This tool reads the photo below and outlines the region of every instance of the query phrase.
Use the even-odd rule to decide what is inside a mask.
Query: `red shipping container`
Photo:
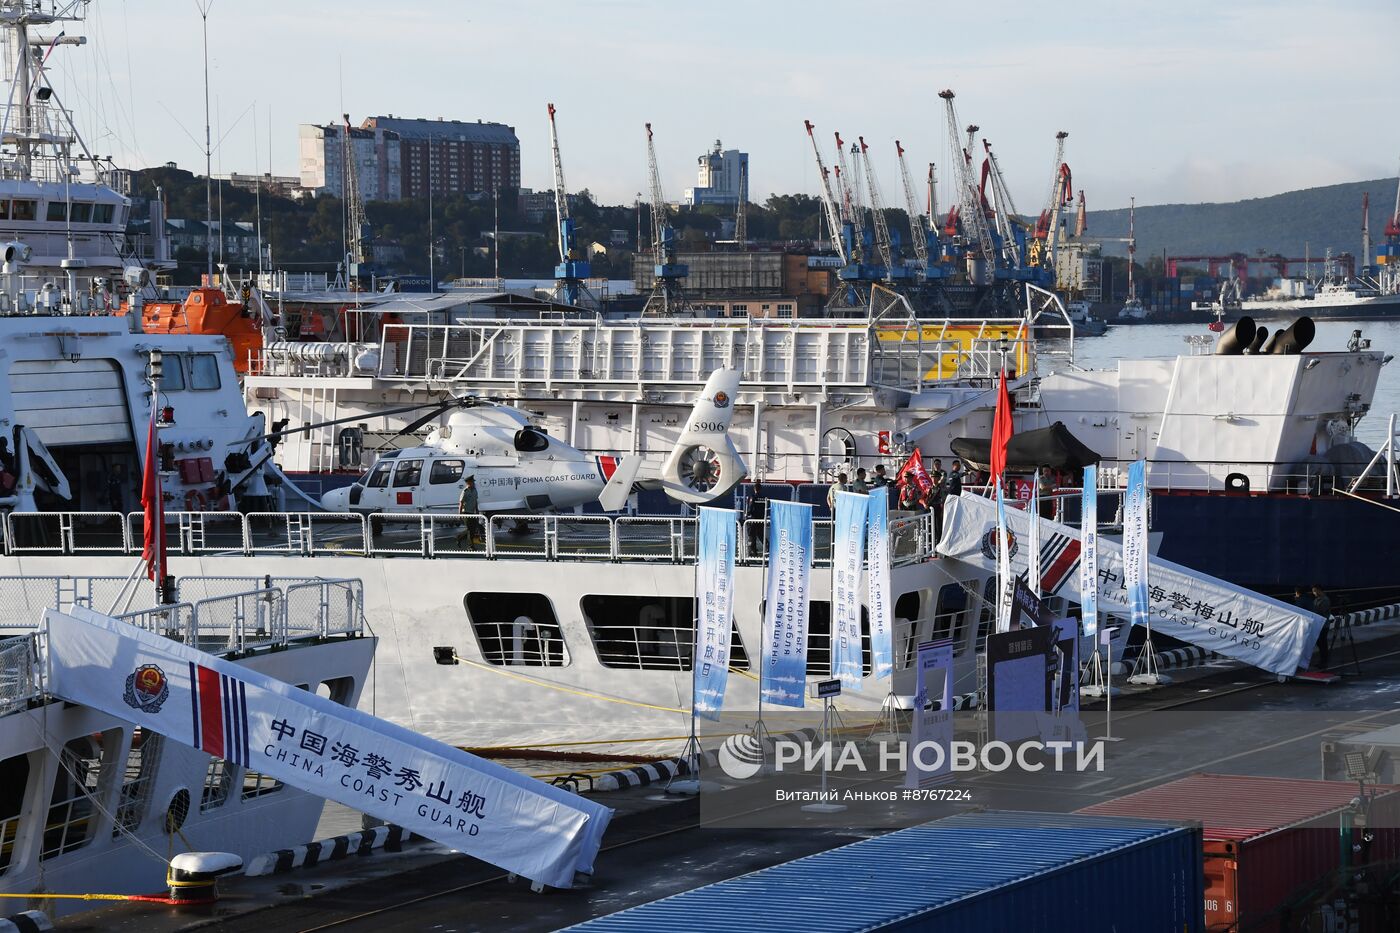
[[[1205,911],[1208,930],[1268,933],[1296,928],[1300,916],[1309,908],[1308,897],[1330,889],[1341,862],[1341,819],[1360,791],[1355,783],[1200,773],[1133,794],[1083,808],[1079,813],[1202,822],[1206,879]],[[1400,794],[1392,787],[1380,787],[1368,808],[1367,825],[1375,837],[1365,860],[1371,864],[1400,858]]]

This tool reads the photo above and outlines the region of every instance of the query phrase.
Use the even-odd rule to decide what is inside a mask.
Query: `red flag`
[[[896,477],[896,485],[901,486],[912,481],[922,493],[926,494],[932,487],[932,480],[924,466],[920,451],[916,448],[899,470]]]
[[[990,468],[993,485],[999,483],[1006,467],[1006,455],[1007,445],[1014,432],[1011,402],[1007,388],[1005,368],[1000,373],[990,452]]]
[[[144,533],[142,558],[146,561],[148,578],[163,586],[166,574],[166,554],[164,534],[162,488],[157,468],[158,446],[156,412],[153,404],[144,463],[142,494],[142,503],[144,511]]]

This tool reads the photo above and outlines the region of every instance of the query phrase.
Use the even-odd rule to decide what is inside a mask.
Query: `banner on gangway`
[[[67,612],[46,612],[48,689],[63,700],[88,706],[318,796],[357,809],[536,882],[562,888],[571,887],[577,870],[590,874],[612,809],[249,669],[77,605]]]

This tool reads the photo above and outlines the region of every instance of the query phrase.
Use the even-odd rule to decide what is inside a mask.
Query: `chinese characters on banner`
[[[832,543],[832,629],[831,674],[842,681],[843,689],[860,690],[862,677],[861,605],[859,592],[868,501],[867,495],[837,491]]]
[[[559,888],[571,887],[576,871],[590,872],[612,809],[252,670],[76,605],[69,612],[47,611],[49,690],[63,699],[96,709],[326,799],[333,800],[532,880]]]
[[[888,486],[874,489],[869,493],[867,533],[868,583],[868,609],[871,640],[872,672],[875,677],[891,676],[893,667],[892,602],[890,596],[890,567],[888,525]]]
[[[811,505],[776,500],[771,502],[768,549],[768,573],[766,593],[761,677],[762,681],[761,700],[766,704],[803,708],[805,689],[810,577],[813,531]]]
[[[1145,461],[1137,460],[1129,468],[1124,514],[1123,545],[1123,571],[1129,602],[1131,625],[1150,625],[1147,559],[1148,544],[1147,527],[1145,475]]]
[[[731,646],[732,610],[736,534],[734,513],[728,510],[701,507],[699,511],[696,569],[697,626],[696,639],[696,656],[693,662],[694,709],[696,714],[717,721],[722,712],[726,688]]]
[[[1080,543],[1081,549],[1080,582],[1083,633],[1087,637],[1094,640],[1098,629],[1097,583],[1098,579],[1097,542],[1097,469],[1094,464],[1084,467],[1082,493]]]

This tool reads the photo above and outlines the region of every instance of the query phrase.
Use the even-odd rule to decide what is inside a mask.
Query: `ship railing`
[[[130,550],[131,540],[125,517],[121,512],[9,512],[4,515],[3,532],[7,552],[16,553],[21,549],[26,553],[124,553]]]
[[[30,633],[0,640],[0,716],[25,707],[32,700],[42,695],[42,688],[38,668],[38,633]]]
[[[285,632],[289,638],[306,637],[324,638],[362,632],[365,626],[364,611],[363,582],[357,579],[311,581],[286,587],[284,599]]]
[[[371,552],[370,531],[366,516],[353,513],[307,512],[256,512],[243,515],[244,535],[243,553],[267,552],[314,556],[329,554],[367,555]]]

